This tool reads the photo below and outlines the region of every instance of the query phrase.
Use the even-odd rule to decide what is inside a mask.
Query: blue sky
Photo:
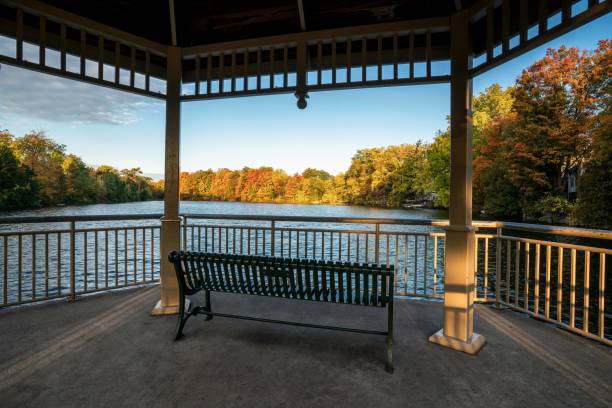
[[[361,148],[432,140],[437,130],[445,128],[449,107],[449,85],[441,84],[311,93],[307,110],[297,110],[293,95],[280,95],[188,102],[182,104],[182,128],[181,165],[183,171],[225,167],[233,169],[266,165],[284,169],[290,173],[299,172],[308,167],[316,167],[335,173],[346,170],[353,154]],[[163,102],[3,65],[0,71],[0,126],[19,136],[31,130],[45,130],[48,136],[67,146],[67,150],[80,156],[90,165],[107,164],[120,168],[139,167],[147,174],[163,173],[164,111]],[[523,69],[544,55],[547,48],[564,45],[587,49],[594,48],[598,40],[611,37],[612,13],[475,78],[473,86],[475,95],[496,82],[506,86],[511,85]]]

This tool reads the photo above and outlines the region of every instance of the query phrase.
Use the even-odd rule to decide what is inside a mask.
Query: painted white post
[[[468,69],[470,60],[468,18],[466,12],[460,12],[451,17],[451,170],[449,214],[449,225],[446,231],[446,265],[444,281],[444,307],[443,328],[429,338],[431,342],[472,354],[476,354],[486,341],[484,337],[473,332],[474,316],[474,252],[475,230],[472,224],[472,124],[471,101],[472,97],[471,80]]]
[[[180,167],[180,118],[181,66],[181,49],[177,47],[168,47],[167,56],[167,83],[166,116],[165,161],[164,208],[164,215],[161,220],[160,255],[160,280],[161,298],[151,313],[154,315],[173,314],[178,312],[178,285],[173,266],[168,260],[167,256],[171,251],[180,249],[179,187]]]

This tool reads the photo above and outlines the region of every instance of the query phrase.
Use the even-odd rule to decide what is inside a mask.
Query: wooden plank
[[[130,54],[130,87],[134,88],[135,86],[135,79],[136,53],[136,49],[133,47],[131,47]]]
[[[231,68],[230,72],[231,78],[231,92],[235,92],[236,88],[236,53],[234,50],[231,55]],[[235,229],[234,232],[235,234]]]
[[[219,93],[224,93],[224,72],[225,56],[224,52],[219,55],[219,71],[218,69],[219,75]]]
[[[572,3],[571,0],[562,0],[562,22],[567,22],[570,20],[571,16],[571,7]]]
[[[208,53],[207,60],[207,89],[206,93],[211,95],[212,90],[212,86],[211,82],[212,78],[211,79],[212,69],[212,55]]]
[[[547,3],[546,1],[540,1],[538,4],[539,31],[539,35],[542,35],[547,29],[548,18]]]
[[[283,50],[283,85],[284,87],[288,87],[288,48],[286,45]]]
[[[502,52],[504,53],[508,52],[509,48],[510,26],[510,0],[503,0],[502,3]]]
[[[194,86],[195,90],[194,91],[195,95],[199,95],[200,93],[200,79],[201,59],[199,55],[195,57],[195,82]]]
[[[23,11],[21,8],[17,8],[16,11],[16,59],[20,62],[23,58]]]
[[[145,55],[145,90],[148,91],[150,90],[150,52],[146,50]]]
[[[273,47],[271,47],[269,51],[269,75],[270,79],[269,80],[270,88],[274,88],[274,62],[275,56]]]
[[[80,33],[80,70],[79,70],[81,77],[85,77],[86,73],[85,53],[86,45],[86,32],[83,30],[81,30]]]
[[[410,78],[414,78],[414,32],[410,32],[409,39],[409,76]]]
[[[104,74],[103,65],[104,42],[104,38],[102,36],[98,36],[98,78],[99,80],[103,80],[103,72]]]
[[[65,71],[66,69],[66,25],[61,23],[60,28],[60,70]]]
[[[397,33],[394,33],[393,38],[393,77],[396,81],[398,78],[398,37]]]
[[[322,82],[322,46],[321,42],[318,42],[317,45],[317,84],[321,84]]]
[[[261,59],[262,49],[258,47],[256,55],[256,65],[257,69],[256,76],[257,74],[256,81],[256,85],[257,83],[256,89],[259,90],[261,89]]]
[[[46,19],[43,15],[39,19],[39,31],[40,29],[39,38],[39,64],[45,67],[46,63]]]
[[[377,80],[382,80],[382,37],[380,34],[377,39]]]
[[[119,84],[120,82],[120,46],[121,46],[119,42],[115,42],[115,59],[114,63],[115,67],[115,76],[114,80],[115,84]]]
[[[337,80],[337,76],[336,69],[337,69],[336,62],[336,41],[332,39],[332,53],[331,57],[332,69],[332,84],[336,84]]]
[[[524,44],[527,40],[528,30],[528,0],[520,0],[520,19],[519,23],[520,31],[520,42]]]
[[[486,21],[486,47],[487,61],[491,61],[493,58],[494,34],[494,9],[492,5],[487,8]]]
[[[362,46],[361,50],[362,60],[362,83],[366,83],[367,69],[367,39],[364,37],[362,40]]]
[[[425,52],[426,64],[426,77],[429,78],[431,77],[431,31],[428,30],[426,33],[426,48]]]

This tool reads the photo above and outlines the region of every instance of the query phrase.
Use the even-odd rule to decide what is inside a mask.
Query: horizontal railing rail
[[[612,305],[610,264],[606,258],[612,254],[612,231],[494,221],[475,221],[477,227],[474,263],[476,301],[490,303],[522,312],[612,346]],[[449,221],[417,219],[207,214],[182,214],[181,248],[200,251],[316,259],[326,261],[375,263],[393,265],[396,271],[396,295],[442,299],[444,294],[445,250],[445,228]],[[82,294],[135,285],[153,283],[159,280],[160,214],[0,217],[0,307],[58,298],[74,299]]]

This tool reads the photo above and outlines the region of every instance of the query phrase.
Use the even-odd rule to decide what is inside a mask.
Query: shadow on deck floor
[[[183,340],[172,342],[175,316],[151,317],[149,313],[160,294],[157,286],[85,298],[74,304],[59,303],[27,307],[0,313],[0,406],[5,407],[149,406],[250,407],[506,407],[603,407],[612,405],[612,349],[509,311],[501,311],[477,305],[476,330],[488,338],[488,344],[474,357],[428,343],[427,337],[441,327],[442,304],[424,301],[397,300],[395,317],[394,375],[384,372],[385,341],[383,337],[218,318],[208,322],[197,316],[188,322]],[[385,310],[344,305],[331,305],[225,294],[213,294],[213,308],[220,312],[249,314],[266,317],[379,329],[384,329]]]

